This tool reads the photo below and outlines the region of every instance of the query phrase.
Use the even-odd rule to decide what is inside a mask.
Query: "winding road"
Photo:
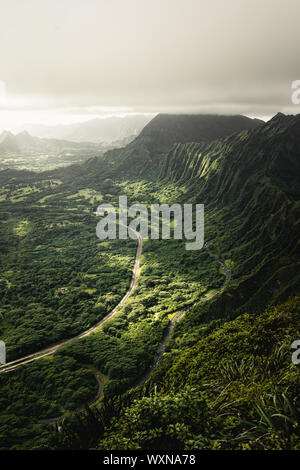
[[[142,245],[143,241],[139,234],[135,232],[136,237],[138,241],[138,245],[137,247],[135,261],[133,269],[131,282],[128,290],[117,306],[108,314],[101,320],[96,324],[85,331],[76,336],[66,340],[63,340],[55,344],[40,351],[18,359],[5,364],[0,366],[0,372],[10,372],[23,365],[34,361],[46,356],[52,355],[54,353],[61,347],[67,344],[76,339],[80,339],[88,336],[97,330],[101,327],[115,315],[121,306],[131,294],[135,288],[137,283],[138,274],[140,261],[142,250]]]
[[[224,273],[225,277],[225,281],[223,285],[219,288],[209,294],[205,296],[188,308],[184,310],[180,311],[173,317],[168,326],[165,332],[163,340],[158,349],[151,365],[148,370],[138,381],[135,385],[135,387],[141,385],[146,382],[157,365],[164,352],[171,337],[176,324],[182,317],[186,313],[192,308],[196,305],[209,300],[222,291],[226,284],[230,279],[231,275],[229,270],[227,266],[215,255],[209,250],[209,246],[213,243],[213,239],[204,244],[204,247],[208,253],[221,267]]]
[[[96,324],[92,327],[78,335],[70,339],[64,340],[38,352],[21,358],[1,366],[0,367],[0,372],[10,372],[23,365],[55,353],[61,347],[76,339],[84,338],[94,332],[102,326],[116,314],[120,307],[131,294],[135,288],[137,283],[143,241],[139,234],[135,232],[138,243],[131,281],[129,289],[116,307],[112,311]],[[165,332],[163,340],[158,349],[151,365],[144,375],[135,383],[134,388],[146,382],[157,365],[164,352],[171,337],[176,324],[190,309],[196,305],[209,300],[222,291],[225,285],[230,279],[231,275],[227,266],[215,255],[209,250],[209,246],[213,243],[214,239],[203,244],[208,253],[221,267],[225,276],[224,284],[216,290],[205,296],[188,308],[177,313],[170,322]],[[96,371],[94,372],[98,385],[98,390],[96,395],[87,405],[92,406],[96,404],[100,399],[103,388],[101,381],[100,374]],[[40,420],[39,423],[56,424],[62,417],[57,417],[48,419]],[[80,411],[84,409],[86,405],[82,405],[83,406],[74,411]]]

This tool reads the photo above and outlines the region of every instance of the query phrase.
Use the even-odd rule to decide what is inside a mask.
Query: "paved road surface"
[[[132,280],[129,288],[125,295],[117,306],[105,317],[95,325],[84,332],[71,339],[62,341],[52,346],[37,353],[18,359],[0,367],[0,372],[9,372],[25,364],[33,361],[45,356],[52,354],[62,346],[70,342],[75,339],[79,339],[90,335],[114,316],[120,307],[131,294],[136,287],[141,254],[142,252],[142,238],[137,234],[138,243],[135,262],[133,269]],[[215,255],[209,250],[209,246],[215,241],[210,239],[204,246],[208,253],[222,268],[225,276],[225,280],[224,284],[213,292],[202,298],[190,307],[177,313],[170,322],[166,330],[163,340],[158,349],[151,365],[147,371],[135,385],[136,387],[142,384],[148,379],[158,363],[163,354],[172,335],[175,325],[182,317],[186,313],[193,307],[199,303],[209,300],[222,291],[225,285],[230,279],[231,275],[227,266]],[[97,402],[102,392],[102,387],[100,375],[95,373],[98,384],[98,390],[96,396],[87,404],[90,406]],[[38,421],[41,423],[56,424],[62,417],[57,417]],[[84,410],[84,405],[76,411]]]
[[[8,363],[0,366],[0,372],[7,372],[12,371],[21,366],[41,358],[52,354],[56,352],[60,347],[65,345],[69,343],[75,339],[79,339],[88,336],[102,326],[116,314],[120,307],[131,294],[135,288],[137,283],[138,274],[141,254],[142,250],[142,239],[136,231],[138,243],[135,260],[130,287],[124,296],[116,307],[98,323],[87,330],[72,338],[65,340],[59,342],[36,353],[31,354]]]

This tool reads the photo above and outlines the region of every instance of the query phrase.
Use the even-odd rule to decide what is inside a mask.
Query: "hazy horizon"
[[[160,113],[128,113],[126,114],[120,114],[98,115],[91,117],[82,117],[82,119],[77,120],[73,120],[69,122],[56,122],[52,123],[30,122],[24,122],[24,124],[1,127],[0,125],[0,135],[4,132],[10,132],[15,135],[19,134],[23,132],[27,132],[33,136],[40,136],[35,132],[31,129],[37,128],[36,129],[40,128],[41,130],[45,129],[45,131],[53,129],[66,128],[91,122],[95,120],[104,120],[112,118],[124,118],[134,116],[145,116],[149,117],[149,122]],[[262,120],[266,122],[273,118],[276,113],[271,116],[253,116],[244,114],[244,116],[248,117],[252,119],[258,119]],[[168,113],[171,114],[207,114],[205,113]],[[208,114],[223,115],[220,113],[206,113]]]
[[[295,115],[300,110],[291,104],[291,83],[299,78],[297,58],[300,5],[299,0],[287,0],[283,9],[281,0],[187,0],[142,1],[138,0],[88,0],[84,2],[77,0],[53,0],[49,3],[38,0],[1,0],[0,45],[1,60],[0,79],[7,93],[0,90],[0,130],[21,130],[27,124],[63,125],[111,116],[135,114],[180,113],[240,114],[267,120],[279,111]]]

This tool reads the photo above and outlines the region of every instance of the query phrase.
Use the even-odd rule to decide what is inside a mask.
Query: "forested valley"
[[[0,449],[300,449],[299,367],[291,362],[291,343],[300,338],[300,245],[300,161],[299,154],[300,117],[279,114],[267,123],[242,117],[159,115],[148,124],[136,139],[124,148],[112,150],[82,163],[39,172],[9,169],[0,172],[0,338],[7,344],[7,362],[14,361],[74,337],[51,354],[0,374]],[[183,240],[144,240],[136,288],[108,322],[85,338],[74,338],[105,318],[119,303],[130,287],[137,246],[136,240],[98,240],[95,231],[98,220],[95,211],[102,202],[117,205],[120,194],[128,196],[128,203],[205,204],[205,242],[214,240],[209,250],[187,251]],[[180,311],[186,311],[174,326],[174,330],[158,363],[153,368],[153,361],[172,321]],[[95,371],[100,375],[103,392],[98,402],[88,406],[98,392]],[[222,261],[230,273],[230,279],[224,279],[224,271],[216,260]],[[63,416],[55,426],[44,420]],[[149,379],[141,384],[140,379],[150,370]]]

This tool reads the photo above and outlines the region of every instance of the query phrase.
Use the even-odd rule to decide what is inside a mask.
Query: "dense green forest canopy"
[[[100,241],[95,234],[97,219],[93,213],[101,201],[117,203],[119,195],[128,195],[128,203],[205,203],[205,240],[215,239],[210,250],[230,268],[231,278],[219,295],[204,303],[198,300],[224,284],[224,272],[206,251],[186,252],[183,241],[144,241],[137,287],[113,318],[94,334],[64,346],[49,361],[42,359],[1,376],[0,417],[10,430],[9,440],[2,432],[1,448],[157,448],[159,442],[165,448],[299,448],[299,369],[291,361],[290,343],[300,337],[299,312],[300,154],[300,117],[278,115],[267,124],[248,122],[240,133],[225,132],[191,142],[188,138],[196,132],[187,117],[175,124],[164,116],[160,125],[150,123],[136,140],[128,146],[82,164],[39,173],[11,170],[0,172],[0,216],[1,222],[0,281],[1,285],[0,336],[7,343],[8,361],[33,352],[64,338],[71,338],[99,321],[117,305],[129,287],[136,250],[135,240]],[[81,413],[79,417],[68,417],[60,434],[37,421],[70,411],[95,393],[96,383],[88,364],[108,377],[100,410],[101,416]],[[166,351],[146,385],[128,391],[149,368],[171,320],[181,309],[190,308],[176,325]],[[35,388],[37,373],[46,385],[52,377],[62,394],[49,387]],[[23,404],[15,407],[14,390]]]

